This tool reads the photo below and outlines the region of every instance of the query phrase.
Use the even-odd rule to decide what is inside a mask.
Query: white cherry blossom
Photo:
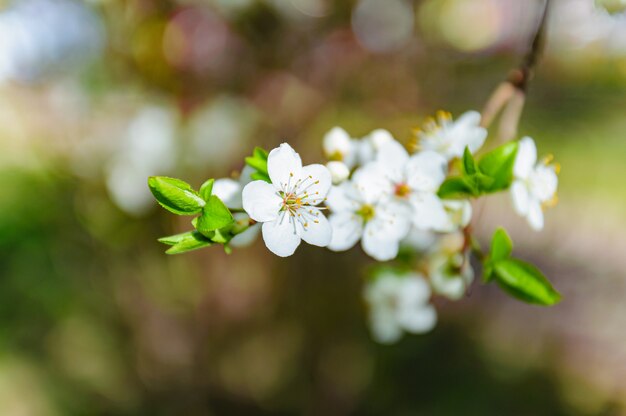
[[[474,154],[483,144],[487,136],[487,130],[480,126],[481,115],[475,111],[468,111],[460,116],[455,122],[449,113],[445,112],[438,112],[436,118],[428,120],[425,124],[422,129],[416,130],[417,147],[421,150],[430,150],[435,151],[444,156],[448,161],[455,158],[461,157],[466,147]]]
[[[424,151],[410,156],[401,144],[396,141],[392,141],[384,144],[379,150],[376,160],[365,167],[367,177],[363,180],[369,193],[381,193],[397,201],[408,204],[412,209],[411,220],[418,229],[445,231],[450,228],[450,220],[443,203],[437,195],[437,191],[445,179],[447,172],[447,160],[437,153],[432,151]]]
[[[517,213],[525,217],[530,225],[535,230],[541,230],[544,225],[543,209],[556,201],[556,194],[558,183],[558,165],[549,164],[549,159],[537,164],[537,150],[534,140],[529,137],[525,137],[520,140],[513,171],[515,177],[510,189],[514,208]]]
[[[410,211],[407,206],[385,197],[382,193],[370,192],[368,185],[369,175],[364,167],[355,171],[352,180],[331,188],[326,203],[331,211],[329,221],[333,229],[333,235],[328,248],[334,251],[343,251],[352,248],[360,239],[363,250],[369,255],[379,261],[391,260],[397,256],[400,240],[406,236],[410,227]]]
[[[309,244],[324,247],[330,243],[332,231],[330,224],[317,205],[324,201],[331,186],[331,174],[324,165],[314,164],[303,167],[300,156],[286,142],[268,153],[268,173],[272,183],[261,181],[254,181],[245,186],[243,193],[243,208],[253,220],[262,223],[262,237],[268,249],[277,255],[283,257],[292,255],[303,239]]]
[[[339,127],[334,127],[323,137],[323,149],[327,158],[332,161],[342,162],[349,170],[374,160],[378,151],[382,145],[394,140],[393,136],[387,130],[381,129],[377,129],[360,139],[353,138],[343,129]]]
[[[468,256],[458,252],[450,255],[442,252],[437,252],[430,257],[428,269],[431,285],[435,293],[445,296],[452,300],[457,300],[463,297],[474,278],[474,272],[469,262]]]
[[[368,283],[364,290],[364,297],[369,307],[369,318],[373,336],[379,343],[390,344],[400,339],[404,331],[417,334],[428,332],[435,326],[437,318],[435,309],[429,302],[431,292],[428,284],[421,274],[409,273],[399,275],[391,271],[386,271],[377,276],[373,281]]]

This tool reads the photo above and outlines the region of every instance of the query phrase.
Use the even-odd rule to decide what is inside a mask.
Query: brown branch
[[[485,106],[482,113],[481,123],[482,127],[489,127],[497,115],[502,111],[497,141],[502,142],[510,140],[516,136],[519,121],[524,105],[528,84],[531,79],[544,47],[550,0],[544,0],[543,8],[540,19],[527,52],[520,65],[509,73],[507,80],[501,83],[492,94]]]
[[[507,81],[519,90],[526,93],[528,84],[533,75],[534,70],[538,62],[545,45],[545,35],[549,10],[550,0],[544,0],[544,5],[540,20],[528,51],[519,67],[511,71],[508,77]]]

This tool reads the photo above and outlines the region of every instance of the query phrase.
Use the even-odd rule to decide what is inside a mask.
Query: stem
[[[498,132],[498,141],[508,141],[516,135],[519,122],[524,104],[529,82],[532,78],[545,44],[545,36],[550,0],[545,0],[540,20],[527,52],[519,66],[510,71],[506,81],[501,83],[492,94],[484,107],[480,124],[487,129],[500,111],[504,108]]]
[[[507,81],[519,90],[525,93],[527,90],[529,81],[532,77],[535,69],[545,45],[545,35],[550,2],[550,0],[545,0],[541,18],[529,49],[520,66],[512,71],[510,73]]]

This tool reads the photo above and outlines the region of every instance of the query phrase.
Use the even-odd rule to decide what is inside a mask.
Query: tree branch
[[[526,93],[529,80],[532,78],[534,70],[538,62],[545,45],[545,35],[549,10],[550,0],[544,0],[544,6],[538,26],[529,49],[520,66],[517,68],[511,71],[507,80],[510,83],[519,90]]]

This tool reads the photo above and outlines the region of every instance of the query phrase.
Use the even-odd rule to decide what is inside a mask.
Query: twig
[[[501,83],[496,89],[487,102],[483,110],[481,121],[482,127],[488,127],[502,109],[502,114],[498,132],[498,141],[507,141],[513,138],[517,132],[517,128],[524,104],[529,82],[532,78],[545,44],[545,36],[550,0],[545,0],[540,20],[527,52],[519,66],[510,71],[506,81]]]
[[[543,50],[545,42],[546,23],[548,18],[550,0],[545,0],[541,18],[529,49],[520,66],[512,71],[510,73],[507,81],[519,90],[525,93],[528,87],[528,81],[532,78],[534,70],[537,64]]]

